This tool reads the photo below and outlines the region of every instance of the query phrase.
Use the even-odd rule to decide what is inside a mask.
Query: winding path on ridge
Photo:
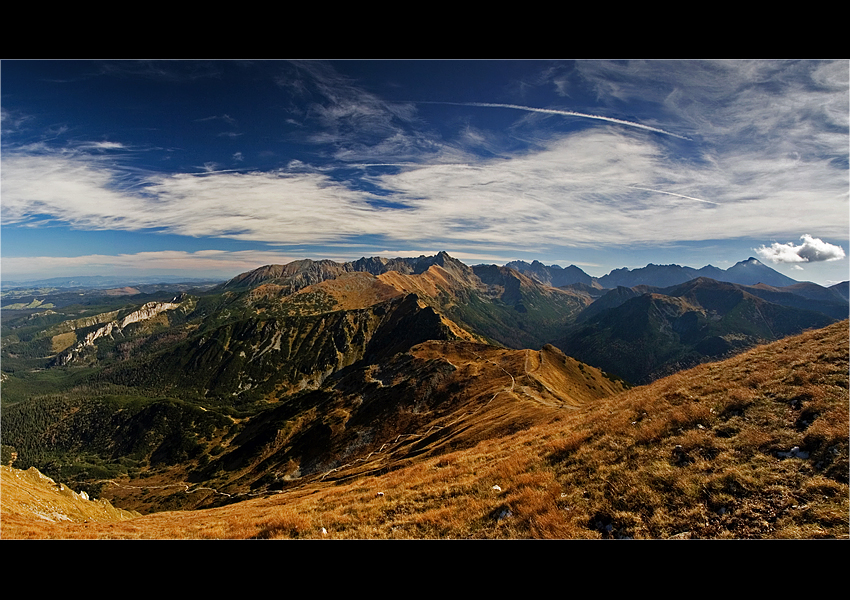
[[[489,363],[503,371],[511,380],[511,384],[496,391],[487,402],[460,416],[453,421],[444,425],[434,426],[423,433],[399,434],[394,441],[384,444],[377,450],[355,460],[325,472],[320,478],[320,481],[332,473],[354,465],[359,462],[368,462],[373,455],[382,454],[379,460],[387,458],[400,448],[400,443],[425,438],[436,431],[451,427],[481,411],[493,401],[502,392],[513,392],[516,386],[516,381],[513,375],[496,362],[482,357],[478,353],[472,352],[478,361]],[[446,358],[443,359],[456,369],[460,368]]]
[[[354,460],[324,472],[317,480],[322,481],[331,474],[364,463],[376,462],[376,467],[411,442],[426,438],[436,432],[453,427],[475,415],[491,404],[500,393],[520,394],[535,402],[546,406],[573,409],[577,408],[560,401],[560,396],[556,394],[543,382],[532,374],[539,372],[545,363],[543,353],[525,349],[523,360],[522,375],[528,383],[534,382],[542,387],[554,398],[558,400],[557,404],[547,402],[526,385],[518,385],[516,377],[495,360],[481,356],[477,351],[469,350],[475,360],[463,365],[487,363],[497,368],[510,378],[510,382],[494,392],[488,400],[457,416],[450,422],[440,425],[434,425],[424,432],[420,433],[399,434],[396,438],[383,444],[380,448]],[[130,486],[120,484],[113,480],[102,480],[117,487],[132,488],[162,489],[172,487],[184,488],[184,493],[195,493],[205,491],[229,498],[267,496],[275,495],[307,485],[316,479],[310,478],[300,485],[277,491],[246,492],[229,494],[207,486],[192,487],[184,482],[162,485],[152,485]],[[462,367],[454,364],[447,356],[441,357],[458,371]],[[507,356],[516,351],[505,350]]]

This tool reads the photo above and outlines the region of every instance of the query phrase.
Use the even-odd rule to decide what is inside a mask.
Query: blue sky
[[[305,258],[345,261],[367,256],[416,256],[444,250],[468,264],[539,260],[545,264],[576,265],[595,276],[652,263],[728,267],[751,256],[796,279],[828,285],[848,278],[850,62],[834,61],[3,61],[0,65],[0,95],[2,111],[1,276],[6,281],[73,275],[115,274],[228,278],[261,265]]]

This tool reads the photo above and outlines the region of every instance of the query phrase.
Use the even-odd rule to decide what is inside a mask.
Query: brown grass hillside
[[[661,538],[848,538],[848,493],[848,322],[844,322],[754,349],[726,361],[704,365],[578,408],[552,407],[548,420],[506,435],[483,440],[472,447],[400,463],[358,478],[318,481],[271,496],[209,510],[161,513],[110,524],[44,523],[37,533],[2,520],[2,537],[107,538]]]
[[[541,351],[504,349],[485,344],[455,340],[425,342],[379,365],[368,365],[352,370],[320,391],[285,403],[250,419],[241,435],[230,441],[233,451],[208,464],[207,475],[187,485],[189,466],[184,463],[142,478],[112,480],[102,493],[116,504],[145,513],[165,510],[207,508],[220,505],[223,499],[247,499],[271,490],[287,489],[319,481],[345,481],[394,469],[429,456],[470,448],[482,440],[497,438],[549,421],[562,410],[571,410],[624,390],[622,382],[608,378],[600,371],[566,356],[554,347],[545,347]]]
[[[90,500],[84,493],[77,493],[63,485],[44,475],[34,468],[24,471],[3,465],[0,470],[0,538],[40,538],[57,523],[82,523],[84,527],[91,523],[114,523],[139,517],[140,513],[115,508],[106,500]]]

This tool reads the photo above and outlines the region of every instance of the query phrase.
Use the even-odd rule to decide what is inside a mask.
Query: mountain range
[[[763,264],[755,258],[750,257],[725,270],[709,265],[698,269],[673,264],[669,265],[659,265],[649,264],[645,267],[634,269],[622,268],[613,270],[608,274],[600,278],[591,277],[574,264],[564,269],[557,265],[546,266],[536,260],[531,263],[516,260],[505,265],[524,273],[542,283],[556,287],[579,283],[609,289],[619,287],[632,287],[642,285],[657,287],[667,287],[680,284],[703,276],[718,281],[749,285],[763,284],[778,287],[793,285],[798,282]]]
[[[143,512],[219,506],[256,494],[269,494],[323,481],[348,481],[522,432],[566,411],[579,411],[685,368],[733,356],[753,347],[848,318],[848,301],[835,289],[795,282],[779,287],[769,268],[751,258],[724,272],[740,282],[725,282],[699,275],[670,286],[639,284],[602,289],[601,279],[552,286],[567,279],[540,280],[549,268],[522,271],[508,266],[466,265],[443,252],[416,258],[365,258],[347,263],[305,260],[261,267],[210,288],[117,295],[106,290],[79,303],[38,310],[51,299],[50,293],[16,297],[29,309],[3,311],[2,358],[3,446],[17,454],[17,467],[34,467],[93,496],[105,495],[121,508]],[[650,265],[634,277],[657,283],[679,270]]]

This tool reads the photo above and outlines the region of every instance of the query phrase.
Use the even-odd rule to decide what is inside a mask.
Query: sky
[[[561,61],[27,61],[0,61],[0,276],[5,283],[63,276],[99,275],[228,278],[263,265],[302,259],[346,261],[368,256],[408,257],[445,251],[469,265],[520,260],[579,267],[592,276],[654,264],[729,267],[752,256],[794,279],[829,285],[850,279],[847,254],[850,249],[850,61],[675,60]]]

